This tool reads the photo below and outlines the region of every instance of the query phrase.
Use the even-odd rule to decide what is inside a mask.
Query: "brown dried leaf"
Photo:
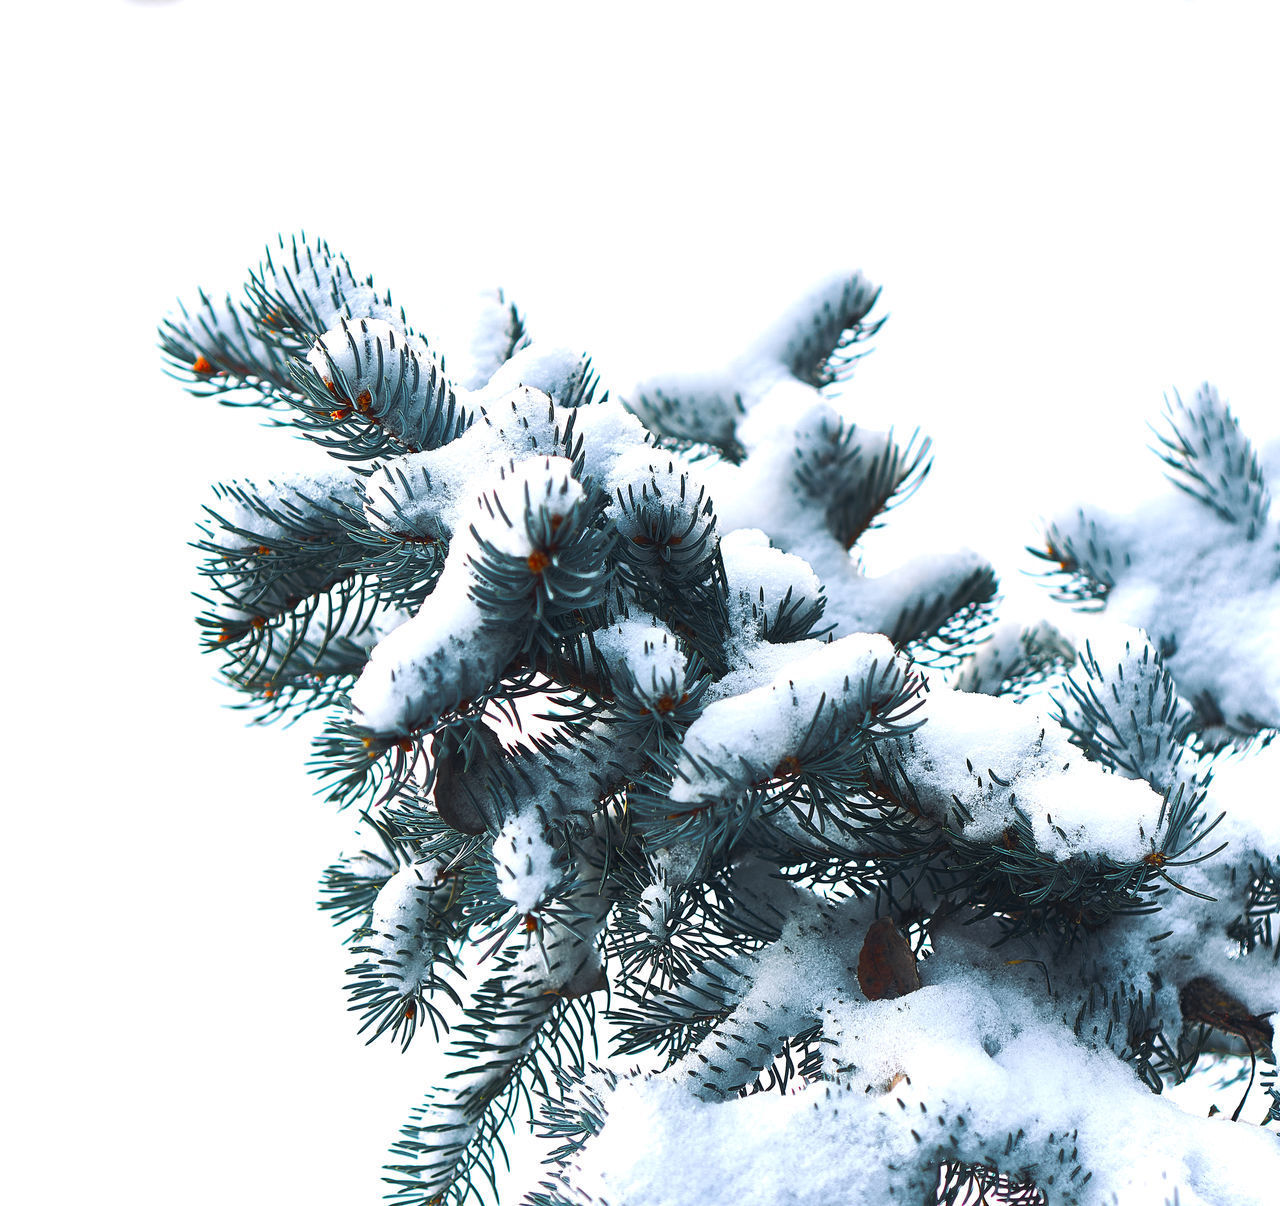
[[[859,956],[857,974],[860,987],[868,1000],[893,999],[917,990],[922,986],[914,956],[907,941],[890,917],[881,917],[869,927]]]
[[[477,774],[473,766],[470,781],[467,775],[467,758],[463,752],[454,747],[436,755],[433,797],[438,815],[445,823],[458,832],[470,836],[482,835],[486,830],[486,821],[475,800]],[[496,735],[484,725],[474,731],[488,756],[500,758],[503,752]]]
[[[1255,1053],[1271,1052],[1274,1036],[1274,1031],[1267,1014],[1251,1015],[1244,1005],[1207,977],[1199,977],[1187,983],[1180,991],[1180,1007],[1185,1020],[1200,1022],[1243,1039]]]

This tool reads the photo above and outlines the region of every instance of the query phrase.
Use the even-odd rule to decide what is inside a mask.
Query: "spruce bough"
[[[857,541],[928,474],[929,441],[864,430],[847,414],[838,389],[874,331],[877,291],[858,274],[837,276],[794,307],[719,376],[655,378],[610,398],[589,358],[532,340],[522,313],[499,292],[484,300],[469,347],[445,355],[341,256],[302,236],[271,247],[240,298],[201,296],[160,327],[168,364],[193,393],[263,408],[333,454],[329,473],[220,485],[201,525],[204,643],[260,721],[324,711],[313,766],[333,802],[359,807],[357,841],[324,875],[322,907],[349,930],[349,999],[360,1033],[407,1047],[422,1026],[451,1039],[456,1066],[406,1123],[386,1175],[398,1203],[459,1203],[486,1195],[507,1123],[529,1106],[558,1148],[529,1206],[963,1200],[980,1188],[1020,1202],[1261,1202],[1280,1177],[1276,1103],[1240,1120],[1195,1118],[1158,1096],[1208,1052],[1248,1053],[1273,1104],[1280,823],[1274,790],[1279,543],[1259,458],[1212,389],[1172,408],[1160,451],[1183,494],[1162,510],[1122,520],[1080,516],[1049,527],[1045,549],[1064,597],[1124,621],[1079,651],[1054,625],[986,632],[997,587],[992,567],[971,552],[920,559],[873,578],[855,560]],[[1231,603],[1243,599],[1273,657],[1233,667]],[[1216,572],[1218,623],[1206,625],[1186,596]],[[1158,560],[1141,554],[1153,529],[1181,533]],[[614,1059],[589,1058],[603,1012]]]

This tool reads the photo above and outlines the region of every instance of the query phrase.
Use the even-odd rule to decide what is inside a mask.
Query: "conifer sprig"
[[[439,1038],[455,1006],[454,1067],[407,1122],[387,1171],[393,1200],[411,1206],[478,1201],[495,1191],[503,1128],[540,1093],[560,1149],[533,1206],[601,1206],[576,1177],[605,1132],[615,1095],[657,1085],[697,1109],[732,1111],[739,1099],[775,1090],[813,1093],[821,1126],[842,1111],[895,1156],[859,1169],[866,1198],[996,1191],[1028,1201],[1088,1184],[1081,1117],[1029,1137],[1004,1115],[967,1121],[966,1085],[946,1082],[908,1109],[913,1019],[934,1009],[978,1070],[1011,1038],[983,1028],[993,1010],[1062,1049],[1132,1067],[1152,1090],[1185,1074],[1217,1033],[1258,1036],[1263,1024],[1221,947],[1191,938],[1196,907],[1245,954],[1274,946],[1276,854],[1254,839],[1240,885],[1227,882],[1192,710],[1178,693],[1175,654],[1159,634],[1113,658],[1088,646],[1047,712],[1033,689],[1076,657],[1059,632],[1038,626],[971,658],[998,589],[992,568],[971,552],[932,558],[870,580],[850,550],[928,476],[930,444],[856,426],[833,391],[876,329],[877,290],[857,275],[833,278],[720,374],[654,378],[611,397],[590,358],[533,341],[523,314],[500,293],[488,295],[468,349],[449,358],[323,242],[281,240],[251,276],[244,301],[181,312],[161,329],[164,350],[194,392],[253,397],[352,467],[280,482],[223,486],[202,527],[207,643],[260,720],[327,710],[312,762],[332,801],[362,808],[356,846],[325,872],[322,907],[350,930],[347,985],[356,1033],[407,1047],[425,1024]],[[1165,444],[1184,487],[1257,552],[1268,503],[1256,457],[1213,396]],[[1076,602],[1106,605],[1134,565],[1125,527],[1080,517],[1050,529],[1047,551]],[[897,1036],[902,1069],[863,1087],[865,1019]],[[588,1066],[598,999],[612,1020],[615,1055],[661,1066],[622,1073]],[[875,1009],[926,984],[925,1008]],[[938,672],[962,662],[953,691]]]
[[[1206,383],[1198,390],[1192,402],[1187,403],[1175,392],[1172,401],[1166,399],[1166,430],[1157,432],[1157,454],[1169,470],[1169,478],[1176,486],[1213,510],[1222,520],[1243,526],[1248,540],[1254,540],[1265,527],[1270,509],[1270,494],[1256,451],[1242,432],[1234,416],[1213,387]]]

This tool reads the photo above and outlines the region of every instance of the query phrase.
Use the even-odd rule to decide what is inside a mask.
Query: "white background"
[[[6,920],[2,1192],[10,1203],[294,1203],[341,1206],[376,1202],[385,1147],[431,1077],[430,1050],[360,1046],[340,992],[345,955],[313,904],[318,873],[338,853],[350,824],[310,796],[304,731],[246,730],[195,649],[193,523],[212,481],[316,462],[314,451],[242,414],[189,398],[162,375],[153,327],[177,294],[235,285],[276,231],[320,233],[393,292],[426,331],[459,292],[504,284],[545,338],[583,346],[615,377],[722,361],[819,275],[859,264],[882,285],[890,320],[847,395],[860,422],[923,428],[935,438],[935,475],[874,546],[885,564],[918,547],[976,546],[1003,566],[1014,595],[1037,518],[1075,500],[1131,497],[1154,481],[1143,446],[1165,390],[1213,378],[1255,435],[1278,429],[1277,27],[1266,11],[1223,2],[777,6],[463,5],[100,1],[11,11],[3,65],[4,201],[5,624],[14,676],[5,697]]]

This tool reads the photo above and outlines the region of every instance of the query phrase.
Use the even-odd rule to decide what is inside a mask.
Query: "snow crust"
[[[368,932],[362,936],[357,949],[376,954],[384,977],[396,980],[406,996],[430,979],[434,962],[433,938],[437,928],[437,916],[441,912],[438,879],[443,866],[437,859],[404,866],[387,880],[375,898]]]
[[[764,592],[767,600],[776,603],[789,591],[802,598],[816,598],[821,591],[821,584],[811,567],[801,558],[772,547],[768,535],[757,527],[733,530],[723,538],[720,545],[730,589],[751,593]]]
[[[494,839],[492,850],[494,868],[499,892],[522,913],[531,913],[549,893],[553,886],[563,878],[563,872],[557,863],[555,850],[547,841],[541,819],[533,809],[525,809],[508,819]]]
[[[675,902],[670,886],[663,878],[657,877],[642,889],[639,900],[638,913],[644,926],[653,937],[663,941],[668,935],[669,921]]]
[[[892,646],[884,636],[853,635],[802,655],[786,663],[785,672],[767,685],[711,702],[685,733],[677,765],[679,774],[669,793],[672,802],[689,803],[724,797],[726,790],[772,776],[782,759],[798,752],[815,722],[853,726],[862,720],[863,685],[872,675],[883,676],[897,665]]]
[[[567,347],[538,343],[524,348],[499,367],[482,389],[476,392],[475,399],[482,404],[500,399],[519,389],[532,389],[552,397],[559,397],[562,391],[582,369],[583,355]]]
[[[720,543],[733,615],[733,630],[738,644],[752,641],[761,635],[764,618],[775,619],[780,605],[789,597],[792,607],[804,601],[815,602],[823,598],[822,584],[808,563],[800,557],[772,547],[768,535],[757,528],[741,528],[725,534]],[[753,617],[753,608],[760,613]]]
[[[368,318],[350,321],[343,318],[337,327],[326,331],[307,354],[306,361],[326,385],[338,386],[334,373],[335,369],[345,378],[348,398],[355,399],[365,390],[376,393],[381,389],[393,395],[403,382],[407,394],[412,397],[427,376],[423,366],[435,363],[424,339],[415,335],[406,336],[398,326],[382,319]]]
[[[586,496],[582,486],[572,475],[573,465],[563,457],[546,457],[521,460],[501,469],[501,479],[483,499],[474,512],[471,526],[474,536],[507,555],[518,558],[527,557],[536,549],[526,520],[544,510],[553,521],[565,519]]]
[[[437,873],[442,868],[437,861],[417,863],[403,867],[388,879],[375,898],[372,915],[372,928],[380,930],[393,930],[401,926],[414,927],[430,909],[430,894]]]
[[[460,559],[449,560],[434,590],[415,617],[396,628],[375,646],[349,697],[360,723],[377,733],[394,733],[408,727],[418,699],[436,700],[436,711],[442,711],[493,680],[514,640],[510,635],[485,625],[485,616],[470,595],[471,576],[468,564]],[[461,673],[465,659],[470,661],[471,673]]]
[[[1070,743],[1068,733],[1042,709],[1005,698],[936,688],[929,693],[923,713],[924,725],[898,741],[897,752],[903,771],[918,794],[921,807],[932,816],[951,825],[972,841],[994,842],[1021,811],[1030,820],[1037,849],[1059,861],[1076,856],[1107,856],[1118,861],[1136,861],[1153,848],[1162,801],[1146,782],[1120,777],[1089,761]]]
[[[641,692],[655,698],[664,694],[677,693],[684,681],[687,661],[675,637],[666,626],[649,617],[633,617],[596,631],[593,638],[597,648],[611,671],[623,668]]]
[[[527,457],[495,466],[490,458],[494,449],[510,443],[503,429],[480,423],[449,444],[420,456],[432,483],[454,481],[454,488],[441,493],[440,521],[456,529],[440,579],[417,613],[377,645],[350,696],[363,724],[377,732],[403,731],[422,707],[437,714],[490,685],[525,634],[489,619],[472,596],[475,562],[483,553],[482,542],[514,557],[528,557],[534,551],[528,517],[544,509],[550,517],[566,517],[584,498],[583,486],[572,476],[572,463],[559,456]],[[468,507],[458,505],[466,490],[488,483],[491,489],[472,498]],[[545,409],[549,403],[531,392],[519,394],[519,400]],[[390,476],[373,486],[391,497]]]

